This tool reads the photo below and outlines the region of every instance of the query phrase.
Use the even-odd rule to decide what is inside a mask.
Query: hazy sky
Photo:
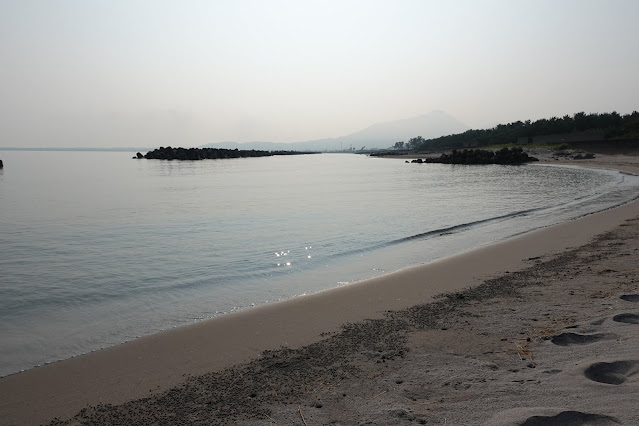
[[[37,147],[195,146],[210,142],[255,140],[289,142],[347,135],[375,123],[417,116],[435,109],[446,111],[471,127],[490,127],[498,123],[571,114],[579,111],[628,113],[639,109],[639,0],[434,1],[420,0],[258,1],[0,0],[0,146]]]

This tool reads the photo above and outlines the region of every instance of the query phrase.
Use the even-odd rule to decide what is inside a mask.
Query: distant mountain
[[[339,138],[346,146],[346,143],[351,144],[355,147],[359,148],[364,145],[368,147],[387,148],[399,141],[407,141],[413,137],[421,136],[426,139],[462,132],[470,128],[443,111],[432,111],[431,113],[412,118],[389,122],[376,124],[358,132]]]
[[[407,141],[414,137],[421,136],[426,139],[436,138],[442,136],[466,131],[470,128],[443,111],[434,111],[430,113],[412,118],[389,122],[375,124],[360,131],[342,137],[290,143],[262,142],[250,142],[244,143],[228,142],[207,144],[201,147],[233,149],[286,150],[309,151],[334,151],[353,148],[380,149],[391,147],[398,141]]]

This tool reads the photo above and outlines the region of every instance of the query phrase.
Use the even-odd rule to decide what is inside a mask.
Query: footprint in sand
[[[524,408],[522,407],[503,411],[498,413],[483,425],[486,426],[591,426],[609,426],[621,424],[616,418],[602,414],[590,413],[553,407],[534,407]]]
[[[616,385],[619,385],[623,383],[630,377],[639,372],[639,362],[632,360],[622,360],[624,361],[604,362],[600,362],[592,364],[584,371],[584,375],[589,379],[597,382]]]
[[[614,316],[612,319],[616,322],[632,324],[639,324],[639,314],[625,313],[623,314],[619,314]]]
[[[571,332],[563,333],[562,334],[556,335],[551,338],[551,342],[556,345],[562,346],[577,345],[583,345],[597,342],[602,340],[615,338],[616,336],[608,334],[601,333],[585,335]]]
[[[620,298],[625,301],[634,302],[639,302],[639,294],[623,294],[625,295],[621,295]]]
[[[618,420],[613,417],[602,415],[585,413],[577,411],[564,411],[552,416],[543,416],[539,415],[530,417],[518,425],[521,426],[555,426],[559,425],[582,426],[590,425],[607,426],[621,424]]]

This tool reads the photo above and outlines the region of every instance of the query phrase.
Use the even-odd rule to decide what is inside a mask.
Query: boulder
[[[429,158],[423,161],[427,163],[462,164],[491,164],[514,165],[529,162],[538,161],[538,159],[531,157],[520,148],[503,148],[495,152],[484,150],[466,150],[460,151],[454,150],[449,154],[443,154],[437,158]]]

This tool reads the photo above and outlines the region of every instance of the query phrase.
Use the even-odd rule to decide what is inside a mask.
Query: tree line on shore
[[[532,138],[536,136],[593,131],[600,131],[605,139],[626,138],[639,138],[639,112],[635,111],[630,114],[621,115],[617,112],[607,113],[595,113],[587,114],[583,112],[576,113],[572,116],[566,115],[560,118],[554,117],[547,119],[519,121],[506,124],[501,124],[489,129],[471,129],[462,133],[430,139],[425,139],[420,136],[411,139],[407,142],[397,142],[392,148],[396,149],[417,150],[423,150],[443,148],[454,148],[468,146],[481,146],[507,144],[516,142],[520,138]]]

